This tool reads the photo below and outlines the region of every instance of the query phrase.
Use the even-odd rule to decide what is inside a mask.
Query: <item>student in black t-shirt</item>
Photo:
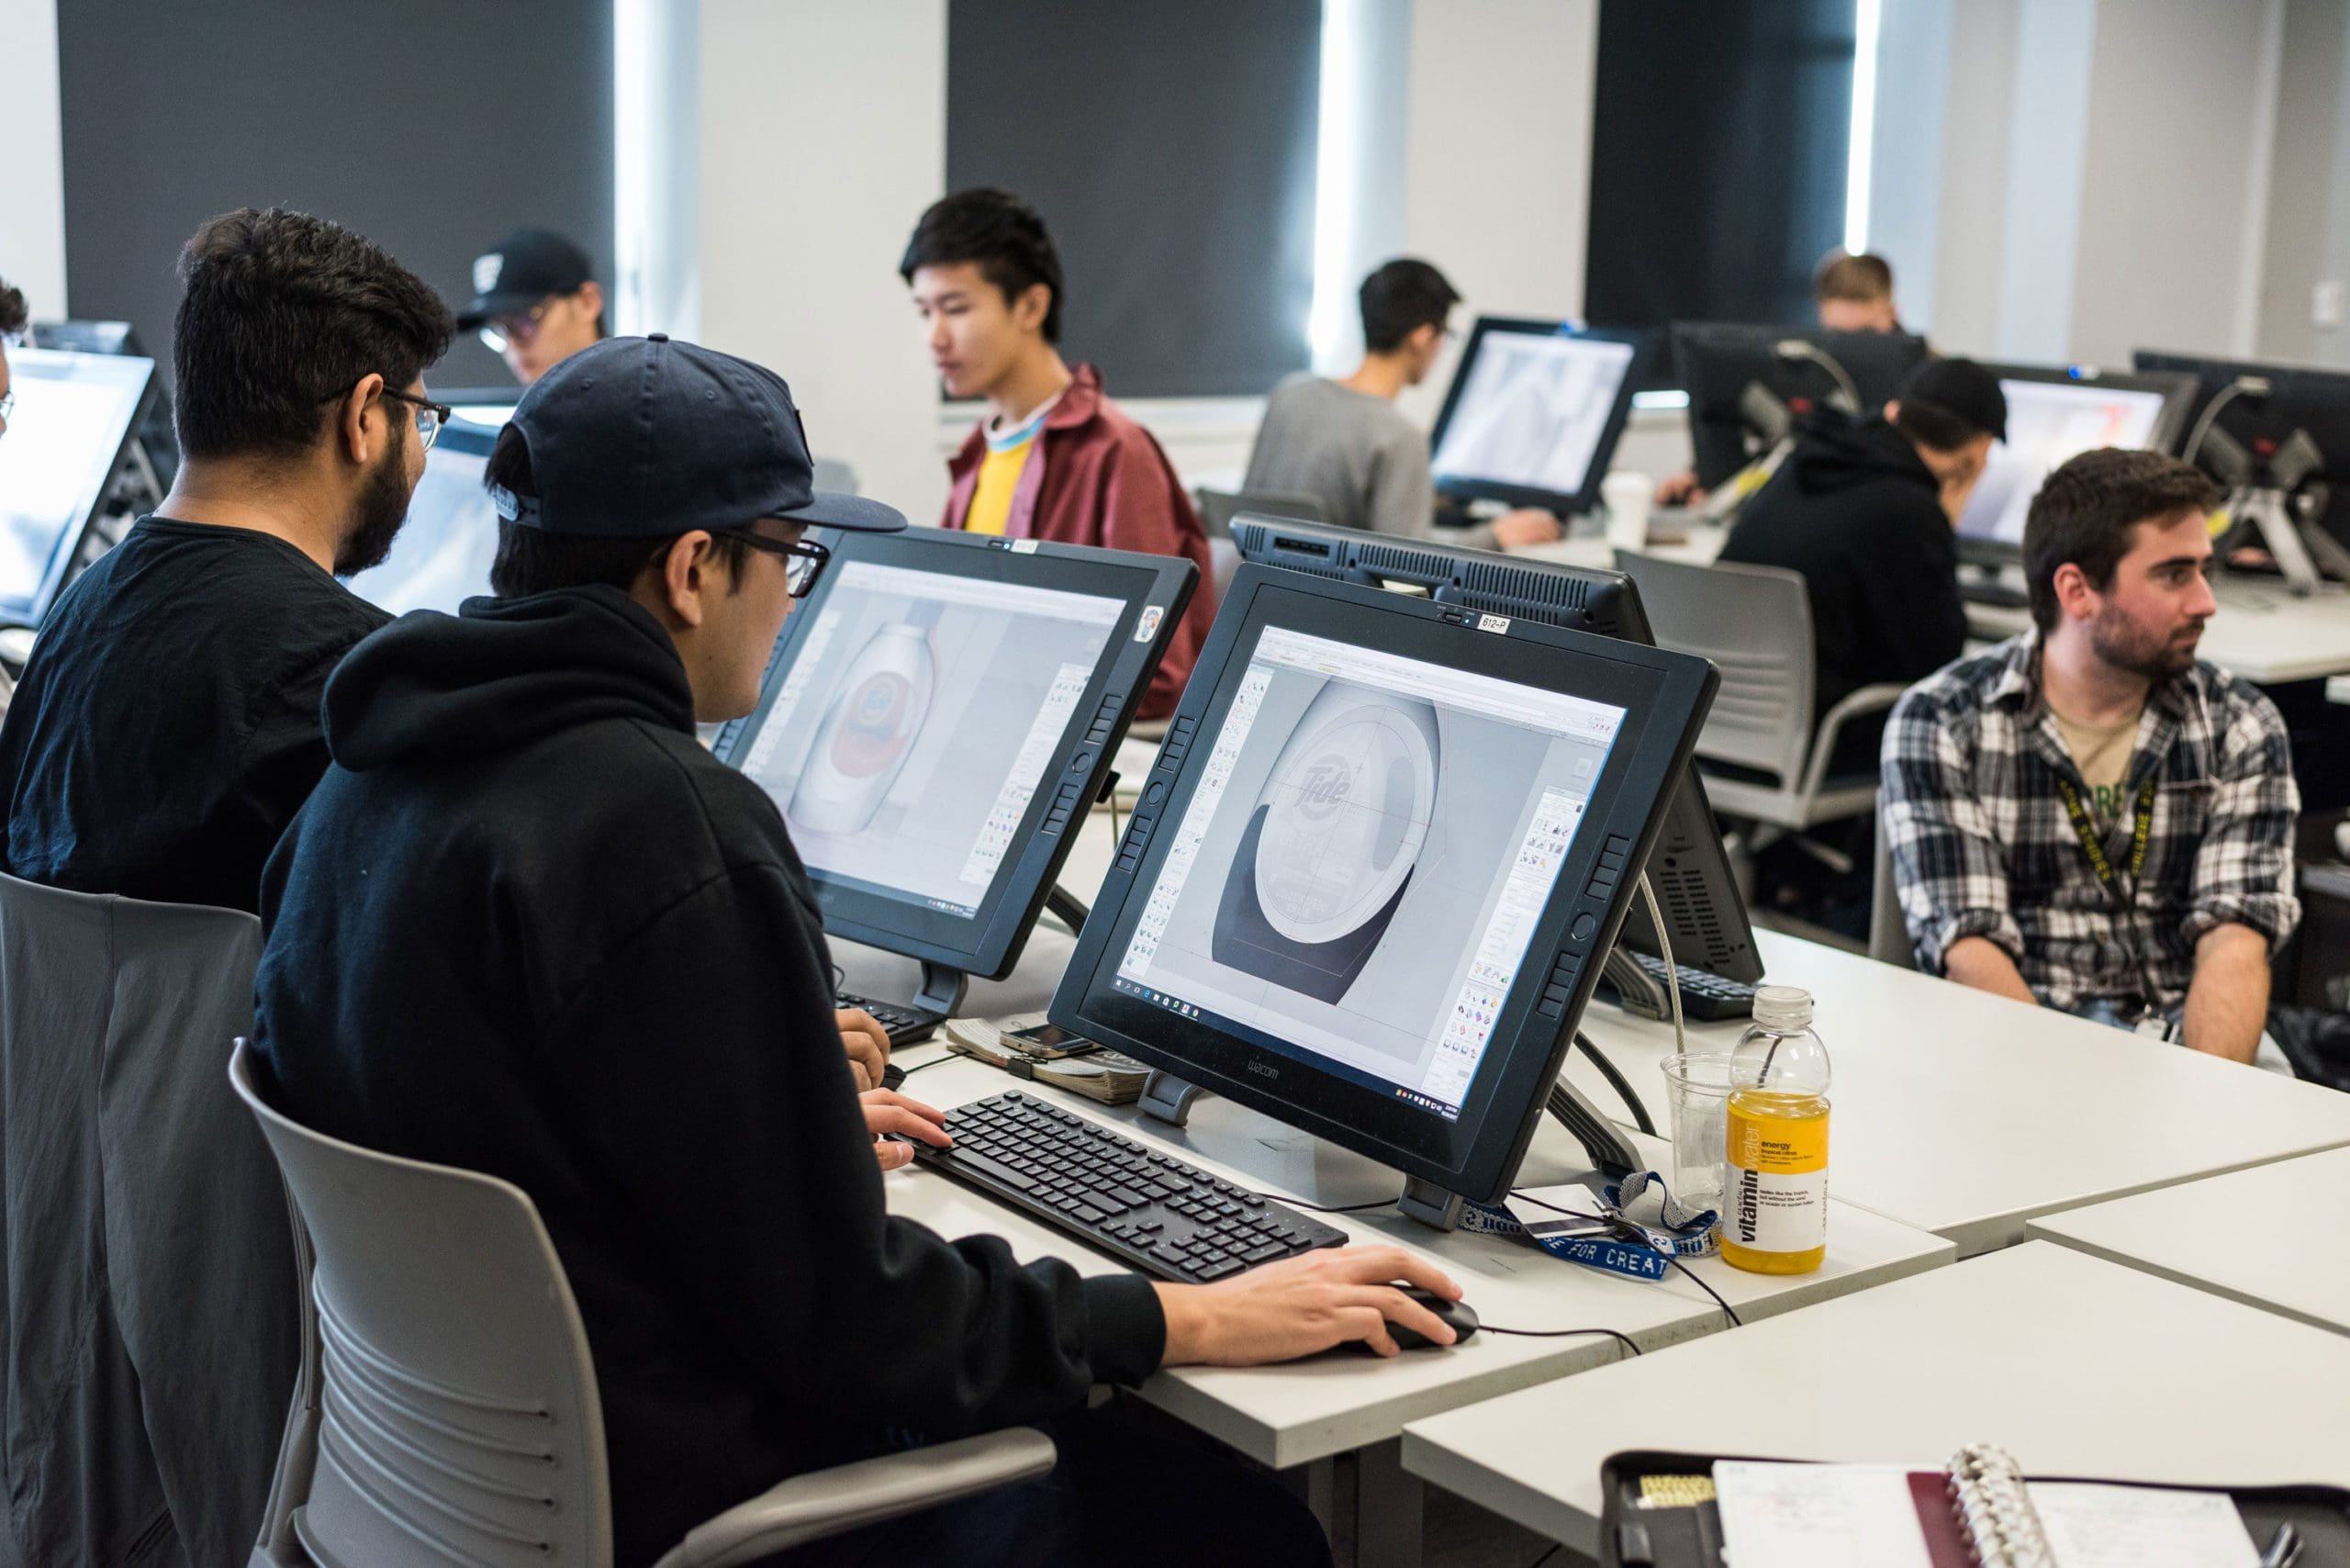
[[[0,866],[17,877],[71,890],[257,911],[262,864],[328,765],[319,713],[325,678],[350,646],[389,619],[335,580],[386,558],[446,410],[427,401],[421,374],[451,343],[454,322],[434,292],[364,237],[303,213],[246,208],[207,220],[184,248],[175,329],[176,426],[184,461],[170,496],[64,593],[46,622],[0,731]]]

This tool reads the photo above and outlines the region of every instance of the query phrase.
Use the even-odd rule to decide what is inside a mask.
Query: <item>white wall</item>
[[[707,343],[772,365],[790,382],[816,454],[853,463],[864,491],[923,521],[934,520],[947,487],[936,444],[936,388],[897,265],[915,219],[945,187],[946,0],[898,0],[854,6],[831,0],[700,0],[699,216],[701,334]]]
[[[2350,283],[2350,5],[2344,0],[2287,0],[2257,337],[2258,358],[2350,365],[2350,332],[2337,312],[2331,326],[2313,320],[2318,287],[2329,284],[2338,291]]]
[[[9,39],[5,95],[7,108],[5,148],[0,148],[0,277],[22,290],[36,319],[62,318],[67,314],[62,164],[55,0],[0,0],[0,39]]]

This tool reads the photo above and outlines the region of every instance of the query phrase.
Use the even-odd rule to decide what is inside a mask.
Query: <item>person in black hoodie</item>
[[[1816,640],[1816,717],[1863,686],[1883,682],[1912,684],[1961,655],[1966,622],[1957,584],[1954,527],[1995,440],[2004,440],[2007,407],[1996,376],[1970,360],[1928,360],[1912,371],[1881,418],[1860,420],[1823,415],[1799,441],[1774,477],[1743,507],[1718,559],[1724,562],[1788,567],[1806,577]],[[1874,772],[1885,722],[1881,714],[1844,726],[1830,761],[1830,776]]]
[[[693,724],[748,712],[781,621],[825,559],[800,527],[902,528],[890,508],[811,492],[805,439],[784,382],[758,365],[661,338],[610,340],[565,361],[524,396],[488,465],[501,521],[495,599],[404,618],[356,648],[327,688],[324,716],[332,766],[266,868],[254,1043],[265,1092],[307,1126],[380,1150],[492,1173],[520,1184],[542,1213],[580,1305],[603,1398],[618,1562],[649,1562],[697,1522],[789,1476],[907,1441],[1040,1420],[1064,1439],[1052,1477],[801,1550],[789,1562],[964,1563],[1326,1562],[1319,1528],[1285,1492],[1222,1461],[1080,1414],[1091,1383],[1137,1382],[1163,1363],[1278,1361],[1358,1338],[1393,1354],[1390,1318],[1443,1343],[1450,1332],[1392,1285],[1399,1279],[1458,1297],[1442,1275],[1394,1248],[1330,1250],[1195,1287],[1015,1261],[999,1238],[947,1240],[885,1212],[880,1173],[910,1152],[880,1134],[946,1144],[940,1114],[888,1090],[859,1094],[840,1043],[821,917],[775,803],[696,744]],[[1180,1529],[1135,1528],[1136,1491],[1188,1499]]]

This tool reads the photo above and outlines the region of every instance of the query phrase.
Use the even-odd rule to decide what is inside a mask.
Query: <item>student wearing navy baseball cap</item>
[[[790,602],[824,567],[805,530],[901,528],[890,508],[814,491],[800,419],[780,377],[739,359],[658,338],[606,341],[565,361],[523,397],[487,467],[502,521],[493,598],[403,618],[355,649],[328,684],[323,716],[333,765],[265,873],[255,1042],[266,1091],[307,1126],[373,1148],[499,1175],[531,1193],[565,1269],[596,1362],[610,1464],[615,1562],[649,1563],[697,1523],[789,1477],[940,1435],[1043,1421],[1063,1440],[1052,1478],[857,1531],[784,1562],[1326,1563],[1326,1544],[1302,1505],[1227,1461],[1083,1410],[1092,1383],[1136,1383],[1167,1362],[1274,1361],[1361,1338],[1392,1353],[1388,1316],[1440,1342],[1451,1332],[1388,1283],[1398,1279],[1458,1294],[1435,1271],[1393,1249],[1329,1250],[1198,1287],[1016,1261],[998,1238],[947,1239],[886,1213],[881,1176],[911,1155],[885,1134],[946,1145],[940,1114],[873,1083],[878,1055],[845,1047],[820,912],[776,803],[696,744],[694,723],[745,713]],[[1195,1500],[1196,1532],[1133,1531],[1135,1477]]]
[[[456,318],[460,330],[477,331],[485,344],[504,359],[509,370],[525,386],[534,384],[559,362],[606,337],[605,300],[587,251],[567,237],[542,228],[516,229],[473,260],[471,276],[476,294]]]

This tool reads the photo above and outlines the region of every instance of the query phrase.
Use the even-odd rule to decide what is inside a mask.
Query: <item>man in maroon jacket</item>
[[[1062,273],[1058,253],[1040,217],[1020,198],[1002,190],[974,188],[934,203],[919,222],[900,266],[927,330],[929,349],[947,397],[986,398],[990,411],[948,464],[954,482],[941,526],[974,532],[1187,557],[1210,580],[1209,553],[1203,527],[1166,456],[1150,434],[1108,398],[1093,365],[1068,366],[1057,348],[1061,322]],[[1214,615],[1214,594],[1196,593],[1140,708],[1142,719],[1164,718],[1174,710]]]

